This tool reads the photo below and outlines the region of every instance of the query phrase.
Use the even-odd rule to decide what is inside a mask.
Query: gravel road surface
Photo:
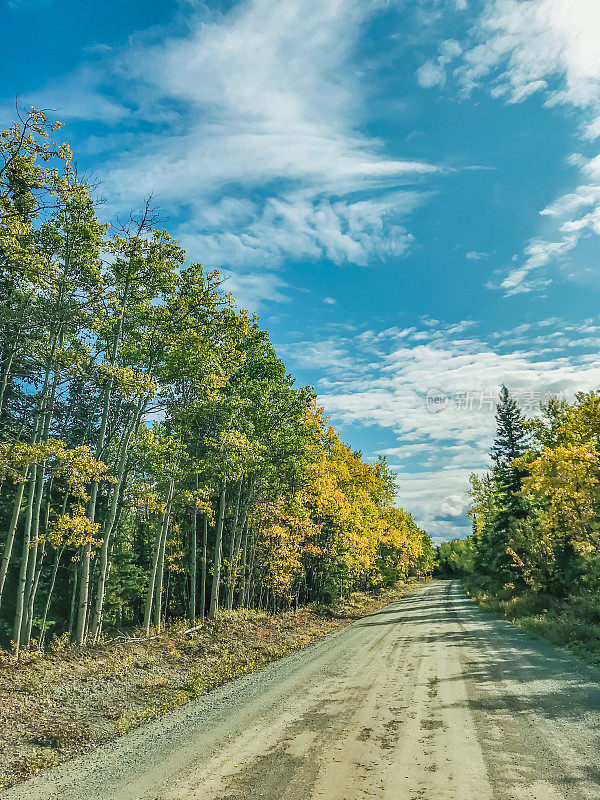
[[[532,639],[508,623],[494,619],[475,606],[453,581],[433,581],[380,611],[257,673],[243,678],[112,743],[2,794],[8,800],[269,800],[493,800],[600,800],[600,675],[560,649]]]

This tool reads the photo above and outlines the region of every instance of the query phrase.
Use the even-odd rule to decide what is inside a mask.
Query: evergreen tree
[[[497,431],[491,453],[493,464],[493,472],[503,502],[496,516],[496,526],[504,530],[513,520],[523,518],[527,515],[520,493],[525,472],[514,462],[526,452],[527,434],[524,418],[516,401],[504,385],[501,391],[496,413]]]
[[[504,469],[515,459],[520,457],[525,452],[527,435],[525,427],[525,421],[517,402],[510,394],[507,388],[502,386],[496,411],[497,432],[490,455],[496,468]]]
[[[508,583],[512,580],[514,570],[512,560],[508,551],[512,533],[516,525],[527,517],[526,503],[521,494],[522,483],[525,472],[515,461],[525,453],[527,442],[527,433],[525,421],[517,402],[504,385],[501,390],[496,412],[497,431],[490,454],[493,462],[492,479],[495,486],[496,509],[489,522],[479,534],[477,538],[478,561],[483,571]]]

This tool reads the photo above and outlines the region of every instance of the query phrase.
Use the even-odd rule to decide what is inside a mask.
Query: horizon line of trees
[[[60,124],[49,125],[43,112],[32,110],[0,135],[0,614],[0,641],[15,648],[47,643],[50,635],[68,635],[76,645],[99,641],[104,628],[143,625],[147,632],[175,618],[215,617],[220,608],[249,607],[275,611],[311,601],[330,601],[357,589],[368,590],[432,570],[434,553],[429,536],[417,527],[410,514],[394,506],[395,486],[384,458],[369,464],[342,442],[317,405],[311,387],[296,388],[257,319],[238,309],[215,272],[205,273],[199,263],[188,264],[183,250],[157,223],[150,204],[116,231],[99,221],[89,187],[72,168],[70,148],[53,140]]]
[[[438,549],[439,572],[467,578],[468,582],[492,593],[512,597],[527,593],[543,598],[580,603],[597,616],[600,609],[600,392],[578,392],[572,402],[553,397],[541,404],[539,415],[527,420],[509,391],[503,386],[497,406],[497,431],[491,452],[492,468],[482,475],[470,475],[472,506],[468,512],[473,528],[470,537],[441,544]]]

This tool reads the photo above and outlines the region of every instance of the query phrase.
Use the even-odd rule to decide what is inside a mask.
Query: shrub
[[[93,735],[87,726],[73,721],[56,718],[48,720],[39,727],[32,739],[33,743],[61,750],[71,748],[79,748],[89,743],[93,739]]]

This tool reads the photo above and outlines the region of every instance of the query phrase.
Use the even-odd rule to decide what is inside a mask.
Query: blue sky
[[[401,502],[438,541],[469,532],[465,513],[469,472],[485,467],[494,427],[492,400],[504,381],[530,414],[549,391],[569,395],[600,385],[598,302],[600,237],[600,2],[589,0],[265,0],[230,2],[107,0],[101,4],[51,0],[11,0],[1,8],[0,114],[9,121],[17,92],[23,104],[54,108],[75,151],[80,171],[99,181],[105,218],[136,208],[152,192],[165,220],[195,261],[222,269],[239,303],[259,312],[286,364],[301,383],[312,383],[346,441],[369,457],[384,452],[397,473]]]

